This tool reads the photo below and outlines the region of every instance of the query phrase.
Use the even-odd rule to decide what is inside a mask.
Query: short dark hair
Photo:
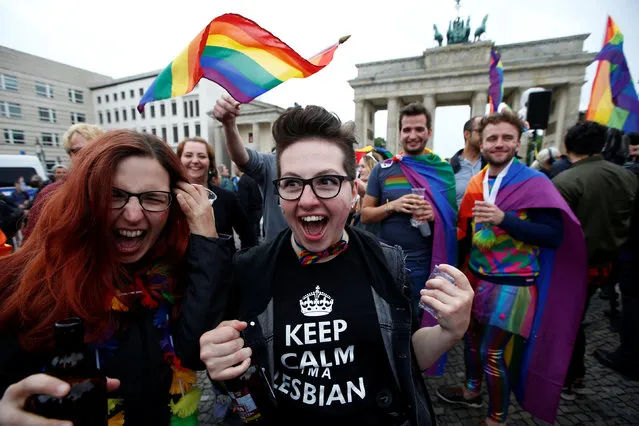
[[[309,105],[305,107],[297,106],[288,109],[276,119],[272,128],[272,132],[275,144],[278,177],[281,177],[281,154],[291,145],[303,139],[317,138],[331,141],[337,145],[344,155],[343,165],[348,179],[352,182],[356,177],[356,159],[354,147],[357,143],[354,124],[350,122],[343,124],[337,115],[328,111],[323,106]]]
[[[426,123],[428,131],[432,129],[432,118],[431,114],[425,107],[422,103],[414,102],[407,105],[401,109],[399,117],[398,125],[400,130],[402,129],[402,121],[405,116],[410,116],[425,115],[427,120]]]
[[[480,116],[473,116],[464,124],[463,131],[466,132],[466,131],[471,132],[473,131],[473,124],[477,118],[478,119],[482,117]]]
[[[628,136],[629,140],[629,145],[630,145],[634,146],[639,145],[639,132],[630,132],[626,134]]]
[[[569,129],[565,137],[565,145],[568,152],[580,155],[591,155],[601,153],[606,142],[607,134],[607,128],[601,124],[591,121],[579,122]]]
[[[482,140],[483,138],[483,133],[486,127],[491,124],[494,125],[502,123],[507,123],[513,125],[518,131],[518,140],[521,139],[523,124],[522,120],[520,120],[518,116],[513,113],[506,110],[506,111],[491,114],[483,117],[480,122],[479,126],[479,130]]]

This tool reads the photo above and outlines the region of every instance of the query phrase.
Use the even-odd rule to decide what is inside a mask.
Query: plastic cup
[[[453,285],[456,285],[454,278],[445,272],[439,270],[438,266],[437,264],[434,268],[427,281],[434,278],[439,277],[443,278],[449,282]],[[428,305],[424,304],[420,299],[419,303],[419,307],[427,312],[432,316],[437,319],[438,317],[437,311]]]

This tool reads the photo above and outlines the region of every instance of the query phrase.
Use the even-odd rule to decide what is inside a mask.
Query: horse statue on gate
[[[434,37],[434,41],[435,39],[438,43],[440,48],[442,45],[443,40],[443,36],[438,30],[437,25],[433,25],[433,28],[435,32]]]
[[[474,42],[479,41],[482,34],[486,32],[486,22],[488,18],[488,14],[487,16],[486,14],[482,21],[482,24],[475,30],[474,37]]]

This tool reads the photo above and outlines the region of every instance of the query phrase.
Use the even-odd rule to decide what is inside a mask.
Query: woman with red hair
[[[199,337],[220,322],[226,295],[226,266],[230,264],[232,241],[228,236],[218,237],[206,190],[200,186],[188,184],[179,159],[164,142],[151,135],[124,130],[108,132],[79,153],[80,159],[66,183],[46,204],[32,236],[20,250],[2,260],[0,271],[0,390],[0,424],[40,424],[34,415],[21,411],[29,395],[43,393],[59,397],[68,391],[68,386],[48,376],[38,374],[53,350],[53,327],[56,322],[72,316],[80,317],[85,323],[85,340],[93,352],[101,372],[120,381],[120,386],[109,402],[109,417],[117,424],[144,425],[164,425],[193,416],[197,419],[198,389],[194,388],[195,373],[188,368],[204,369],[199,360]]]

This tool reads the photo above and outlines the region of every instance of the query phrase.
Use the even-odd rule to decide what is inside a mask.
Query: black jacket
[[[259,223],[263,212],[263,199],[257,182],[251,177],[245,174],[240,177],[238,184],[238,196],[241,207],[243,208],[249,219],[253,223]]]
[[[238,235],[241,242],[241,248],[246,248],[254,246],[258,244],[258,237],[253,231],[250,225],[248,217],[240,205],[237,197],[235,193],[227,190],[213,184],[210,188],[217,196],[217,200],[213,203],[213,208],[215,216],[216,228],[219,234],[233,235],[233,229]]]
[[[461,167],[460,162],[460,157],[464,149],[460,149],[449,161],[449,163],[451,166],[455,175],[456,174],[458,173]],[[486,162],[483,156],[480,156],[481,165],[481,169],[482,169],[486,166]]]
[[[119,335],[119,347],[100,368],[107,377],[120,379],[121,383],[119,390],[109,396],[115,398],[123,398],[127,425],[160,426],[169,425],[169,389],[172,377],[171,369],[163,358],[163,351],[160,346],[161,330],[153,325],[153,312],[146,310],[135,312],[128,312],[129,320],[124,331]],[[203,333],[215,327],[221,320],[229,288],[232,239],[228,237],[215,239],[198,236],[191,236],[186,260],[187,266],[186,280],[187,284],[182,306],[182,316],[174,326],[172,333],[176,352],[185,367],[198,370],[205,369],[199,358],[199,339]],[[8,386],[32,374],[39,373],[51,355],[45,353],[27,353],[18,344],[15,336],[0,333],[0,396]]]

